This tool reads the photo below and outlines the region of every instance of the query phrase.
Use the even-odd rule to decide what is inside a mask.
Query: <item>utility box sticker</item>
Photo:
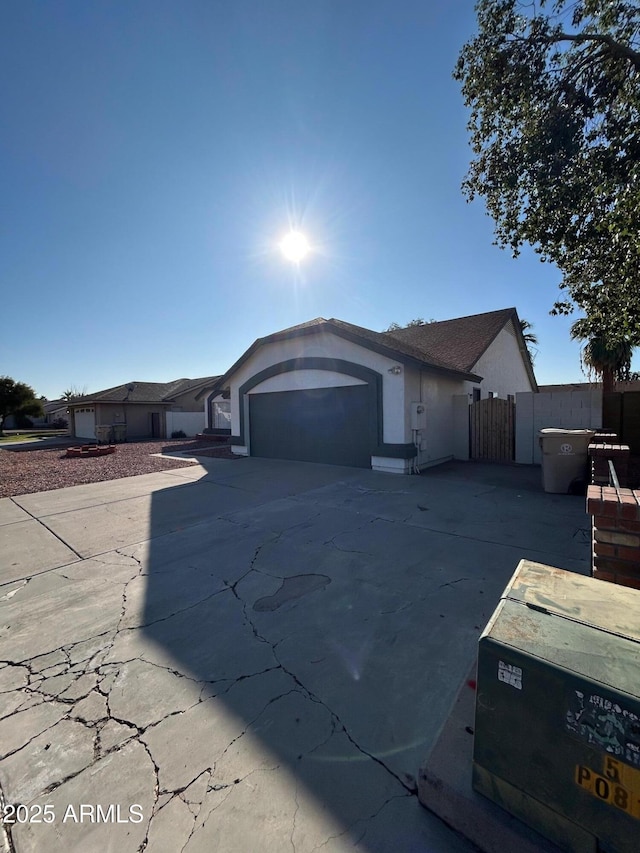
[[[522,669],[514,665],[498,660],[498,670],[497,674],[498,680],[511,686],[519,690],[522,690]]]
[[[604,751],[619,758],[634,767],[640,768],[640,717],[635,713],[621,706],[617,701],[613,701],[598,694],[575,690],[570,694],[565,719],[566,730],[580,739],[598,747]]]

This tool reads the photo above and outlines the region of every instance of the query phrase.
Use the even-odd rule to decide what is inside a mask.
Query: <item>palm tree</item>
[[[538,346],[538,339],[536,334],[531,331],[534,325],[525,319],[520,319],[520,326],[531,362],[534,361],[537,350],[533,349]]]
[[[69,402],[78,398],[85,396],[86,392],[86,385],[81,389],[75,386],[71,386],[65,390],[61,396],[62,400]]]
[[[623,337],[613,342],[606,339],[603,334],[598,332],[588,318],[582,318],[573,323],[570,333],[572,339],[586,341],[581,350],[581,362],[583,369],[590,378],[593,374],[602,380],[603,394],[611,393],[614,389],[615,381],[624,379],[629,376],[633,347],[629,340]]]

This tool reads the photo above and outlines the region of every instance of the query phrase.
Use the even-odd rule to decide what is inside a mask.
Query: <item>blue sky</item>
[[[534,325],[540,343],[535,365],[538,382],[582,381],[578,345],[569,341],[570,319],[549,317],[560,276],[528,250],[517,260],[492,245],[493,231],[481,200],[467,205],[459,188],[469,161],[465,108],[451,73],[461,46],[475,29],[471,0],[347,0],[202,0],[115,2],[38,2],[9,0],[0,6],[0,93],[5,128],[0,136],[0,263],[1,295],[0,372],[31,384],[37,392],[53,399],[71,385],[93,391],[132,380],[161,381],[223,373],[257,337],[318,316],[335,317],[377,330],[418,317],[441,319],[513,306]],[[314,250],[299,268],[285,262],[276,246],[291,224],[305,232]]]

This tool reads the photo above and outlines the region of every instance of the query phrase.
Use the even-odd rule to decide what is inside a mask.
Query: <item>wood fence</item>
[[[470,458],[475,459],[500,462],[510,462],[514,460],[515,452],[515,406],[514,401],[495,398],[486,398],[470,404]]]

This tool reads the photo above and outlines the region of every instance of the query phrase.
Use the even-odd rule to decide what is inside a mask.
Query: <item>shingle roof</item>
[[[91,394],[85,395],[81,398],[71,401],[69,405],[82,405],[92,402],[145,403],[169,403],[177,396],[201,386],[212,385],[221,377],[213,376],[196,379],[184,378],[165,383],[133,381],[128,383]]]
[[[500,310],[405,328],[389,332],[377,332],[334,318],[328,320],[321,317],[279,331],[257,339],[220,379],[216,384],[218,388],[224,387],[233,373],[261,346],[294,337],[318,334],[326,332],[340,335],[379,352],[402,361],[410,361],[422,367],[473,381],[480,381],[481,377],[473,371],[479,359],[509,321],[513,321],[513,328],[523,353],[523,359],[533,387],[537,387],[531,365],[526,356],[526,346],[521,335],[517,312],[514,307]]]
[[[373,331],[333,318],[329,322],[379,345],[385,345],[395,352],[403,354],[436,367],[451,370],[452,365],[419,347],[414,345],[412,341],[406,341],[396,337],[390,333]]]
[[[301,323],[257,339],[254,343],[265,342],[277,339],[280,335],[289,337],[293,333],[310,329],[310,330],[323,325],[329,322],[325,318],[319,317],[312,320]]]
[[[58,399],[44,402],[43,404],[43,408],[46,414],[50,414],[60,409],[62,409],[68,406],[68,402],[62,398]]]
[[[480,377],[467,370],[462,370],[456,366],[434,355],[428,354],[411,342],[401,340],[388,333],[378,332],[361,327],[334,318],[327,320],[321,317],[304,323],[299,324],[257,339],[218,381],[217,386],[223,387],[234,372],[261,346],[299,336],[328,333],[336,334],[395,359],[412,362],[423,368],[446,373],[457,378],[479,381]]]
[[[428,359],[435,359],[463,371],[471,371],[485,351],[508,321],[513,318],[517,323],[517,313],[515,307],[489,312],[399,329],[386,333],[386,336],[415,347]]]

